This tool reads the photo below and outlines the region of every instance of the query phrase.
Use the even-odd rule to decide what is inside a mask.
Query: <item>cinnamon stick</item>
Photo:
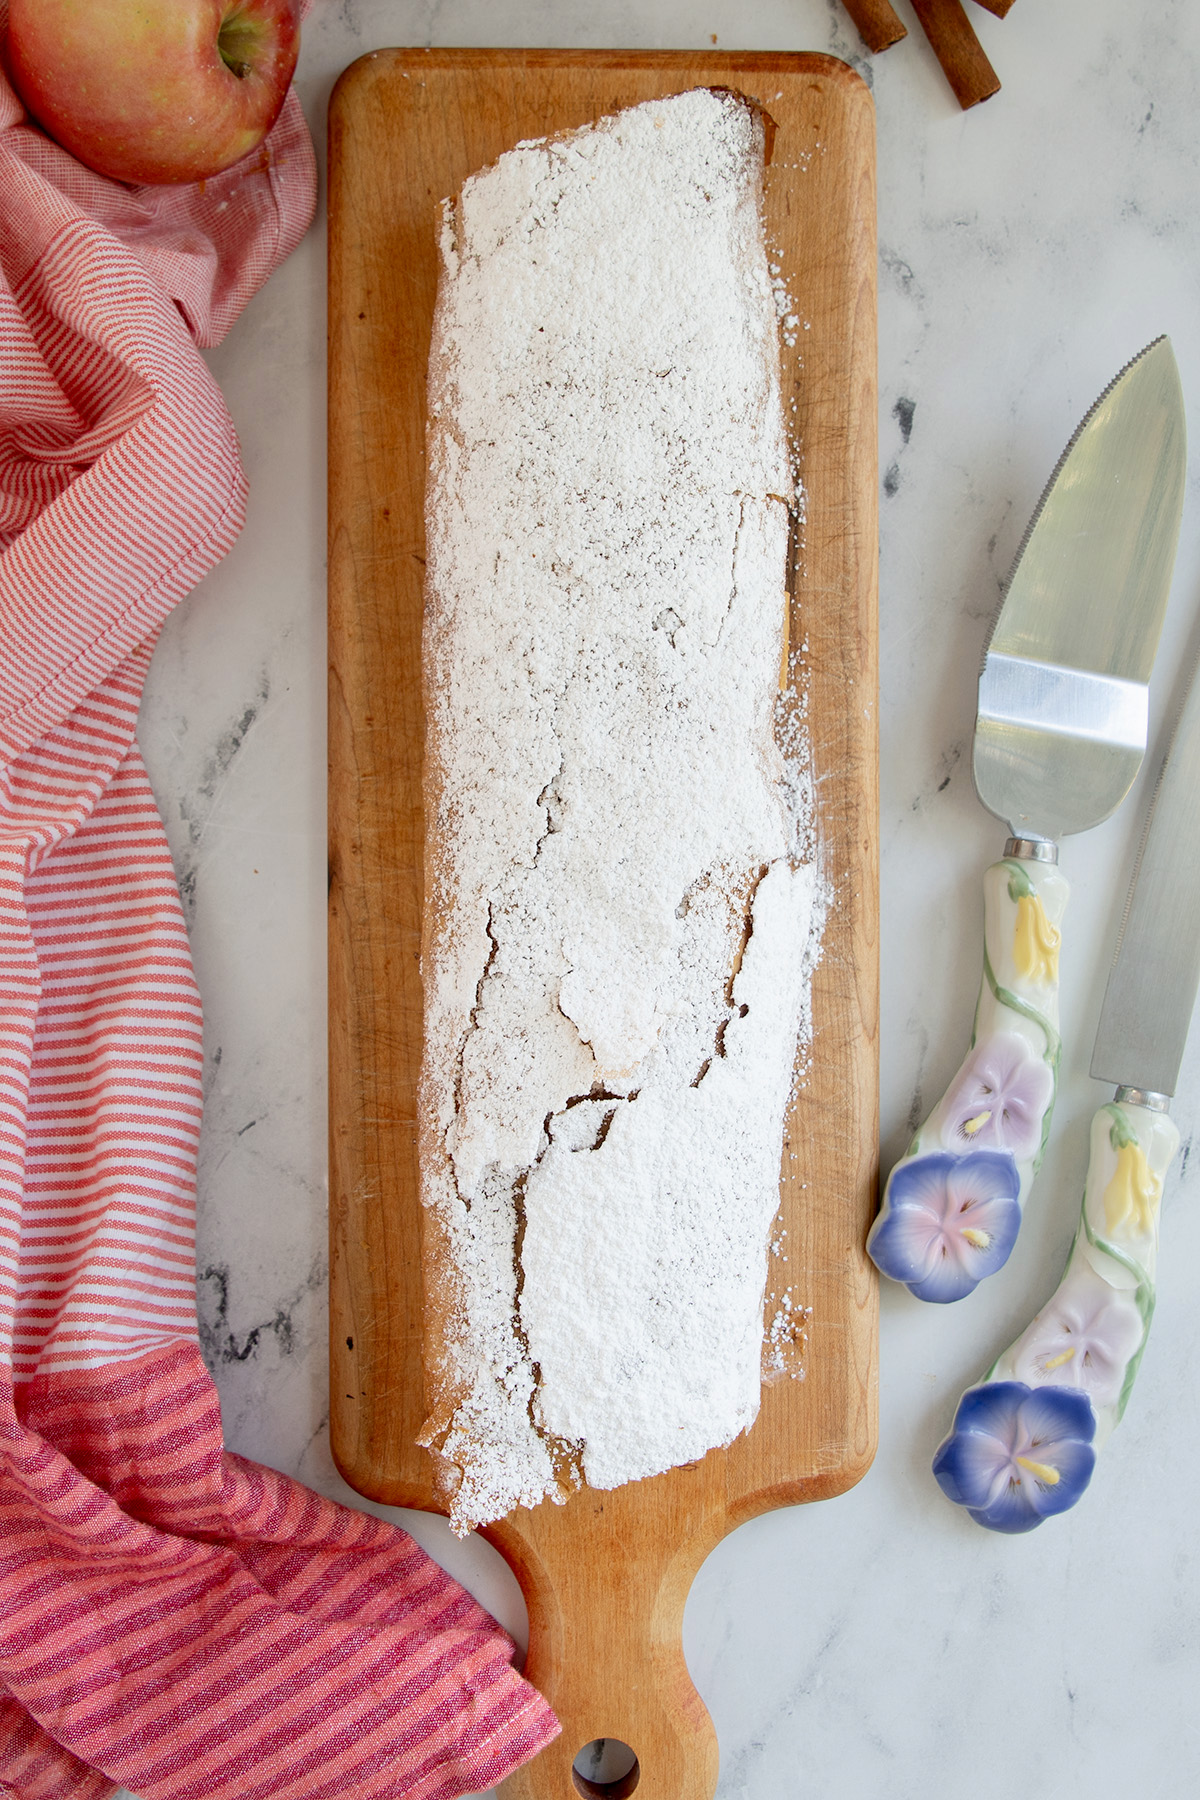
[[[875,53],[882,52],[907,35],[906,27],[887,0],[843,0],[844,5],[869,50]],[[993,0],[997,4],[1004,4],[1004,0]]]
[[[1014,0],[977,0],[977,4],[998,18],[1004,18],[1014,3]]]
[[[964,110],[990,97],[998,91],[1001,85],[972,28],[960,0],[912,0],[913,8],[955,95]]]

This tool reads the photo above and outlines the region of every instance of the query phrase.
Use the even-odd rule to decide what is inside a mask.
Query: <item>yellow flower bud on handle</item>
[[[1025,980],[1039,985],[1057,982],[1061,932],[1048,920],[1040,895],[1035,892],[1019,896],[1016,903],[1016,920],[1013,944],[1013,961],[1018,974]]]
[[[1112,1238],[1145,1236],[1153,1229],[1162,1192],[1162,1180],[1150,1168],[1144,1151],[1138,1142],[1130,1139],[1116,1149],[1117,1167],[1103,1194],[1103,1206],[1107,1232]]]

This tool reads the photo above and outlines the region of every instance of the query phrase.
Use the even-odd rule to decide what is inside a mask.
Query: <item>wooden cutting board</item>
[[[877,1129],[876,411],[874,121],[868,90],[845,65],[820,55],[395,49],[364,57],[343,75],[331,100],[329,179],[330,995],[332,1430],[336,1462],[358,1492],[388,1504],[436,1510],[429,1454],[414,1442],[424,1415],[415,1100],[423,1018],[418,964],[422,897],[421,686],[425,377],[437,272],[435,240],[441,198],[513,144],[695,85],[731,87],[762,103],[778,127],[765,185],[768,230],[799,321],[794,349],[785,350],[785,406],[794,399],[807,511],[789,631],[799,647],[818,794],[823,865],[835,897],[814,986],[815,1037],[788,1126],[780,1194],[787,1260],[771,1258],[768,1318],[787,1291],[801,1314],[789,1373],[767,1385],[753,1431],[695,1465],[608,1493],[582,1489],[565,1505],[518,1511],[486,1533],[515,1568],[530,1609],[528,1673],[560,1714],[563,1737],[504,1787],[509,1800],[569,1800],[574,1793],[628,1794],[633,1778],[599,1787],[571,1774],[576,1752],[596,1738],[620,1738],[636,1751],[638,1800],[708,1800],[716,1783],[716,1736],[686,1671],[680,1636],[685,1597],[699,1564],[727,1531],[763,1510],[836,1495],[862,1476],[875,1450],[876,1295],[862,1243],[873,1206]]]

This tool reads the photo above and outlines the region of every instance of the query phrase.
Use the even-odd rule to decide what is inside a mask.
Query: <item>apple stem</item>
[[[226,67],[241,81],[251,74],[252,62],[247,59],[247,53],[252,47],[258,36],[255,26],[240,10],[234,10],[222,20],[217,39],[218,51]]]

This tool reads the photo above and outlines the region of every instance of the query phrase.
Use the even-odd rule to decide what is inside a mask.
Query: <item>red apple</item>
[[[238,161],[262,141],[281,109],[296,63],[299,45],[298,0],[9,0],[8,69],[22,101],[47,132],[85,164],[105,175],[130,183],[184,183],[210,176]]]

